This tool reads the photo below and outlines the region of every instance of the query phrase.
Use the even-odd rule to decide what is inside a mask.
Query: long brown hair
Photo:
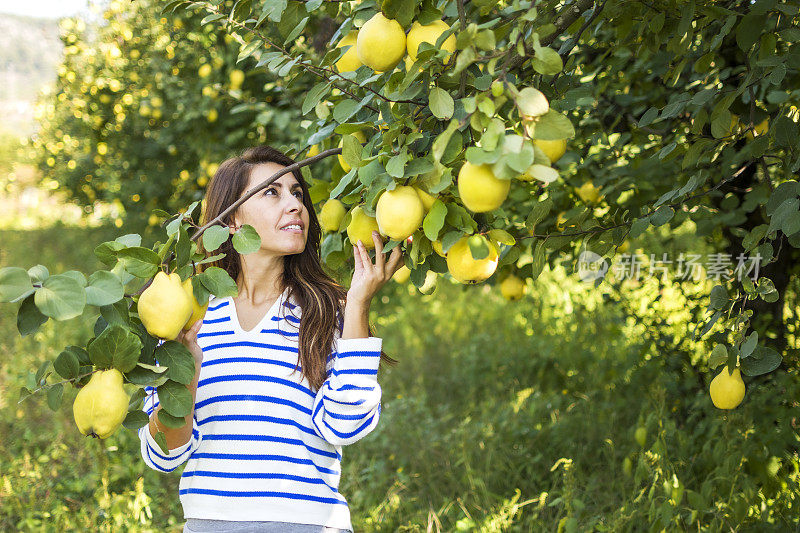
[[[341,336],[347,290],[325,272],[320,261],[320,250],[322,231],[310,195],[307,184],[299,170],[291,171],[303,190],[303,202],[309,213],[310,221],[306,246],[301,253],[284,256],[284,267],[281,282],[282,289],[289,289],[287,298],[292,297],[296,299],[302,311],[299,329],[299,360],[301,371],[311,386],[312,390],[319,390],[326,378],[326,365],[333,345],[334,329],[338,327]],[[247,148],[239,155],[230,158],[221,163],[208,185],[201,220],[202,226],[214,219],[241,197],[247,187],[252,169],[260,163],[276,163],[287,167],[296,162],[282,152],[268,145]],[[207,257],[214,254],[225,253],[225,257],[202,266],[203,270],[211,266],[217,266],[225,270],[236,281],[241,271],[241,259],[229,236],[226,242],[217,250],[210,253],[203,250],[201,240],[198,240],[198,246]],[[380,362],[393,365],[398,362],[381,350]],[[225,225],[233,225],[234,211],[226,215],[222,221]],[[373,337],[373,326],[368,324],[368,335]]]

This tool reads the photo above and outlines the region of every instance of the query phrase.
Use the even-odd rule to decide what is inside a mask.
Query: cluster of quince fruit
[[[417,58],[418,48],[423,41],[434,45],[441,34],[450,29],[449,25],[441,19],[425,25],[414,21],[407,35],[398,21],[388,18],[379,11],[358,30],[352,30],[337,43],[336,48],[350,47],[336,63],[336,67],[339,72],[356,71],[360,66],[365,65],[377,72],[383,72],[391,70],[405,57],[406,69],[410,69]],[[444,60],[446,64],[456,48],[456,35],[450,35],[444,41],[441,48],[448,52]]]
[[[393,190],[383,192],[376,203],[376,217],[369,216],[359,204],[350,211],[351,219],[346,229],[349,241],[355,245],[360,239],[366,249],[374,249],[375,245],[372,236],[372,231],[378,231],[381,235],[400,241],[407,239],[420,227],[425,216],[437,199],[416,185],[397,185]],[[446,254],[443,250],[441,240],[432,241],[432,247],[437,254],[446,258],[449,272],[454,278],[463,283],[477,283],[489,278],[497,268],[499,252],[495,243],[481,234],[482,239],[489,247],[489,254],[483,259],[474,259],[468,245],[469,236],[465,235],[450,247]],[[347,210],[343,203],[337,199],[330,199],[323,204],[319,216],[321,227],[328,232],[338,232]],[[402,267],[397,273],[400,280],[407,274]]]
[[[200,306],[195,297],[193,292],[191,276],[182,282],[180,276],[176,273],[167,274],[160,270],[155,276],[151,284],[140,295],[137,304],[139,317],[144,327],[151,335],[167,340],[174,340],[182,330],[187,331],[200,319],[204,316],[209,304]]]
[[[159,271],[148,288],[143,291],[138,300],[137,306],[139,317],[148,333],[154,336],[173,341],[181,330],[187,331],[204,316],[209,304],[200,306],[194,296],[191,277],[182,282],[178,274]],[[129,401],[129,397],[123,387],[123,375],[117,368],[97,369],[86,385],[80,389],[73,403],[73,416],[79,430],[82,434],[102,439],[109,437],[117,430],[127,416]]]

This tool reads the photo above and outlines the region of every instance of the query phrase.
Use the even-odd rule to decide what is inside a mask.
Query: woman
[[[287,173],[240,205],[224,219],[232,234],[245,223],[254,227],[262,238],[259,251],[240,256],[228,240],[221,249],[227,256],[212,264],[223,268],[237,281],[237,297],[211,297],[205,317],[177,338],[193,353],[198,371],[190,386],[195,406],[184,427],[175,429],[159,426],[156,414],[160,408],[156,391],[149,387],[144,409],[152,422],[139,430],[143,460],[153,469],[169,473],[185,462],[178,492],[187,522],[183,532],[352,532],[348,503],[338,491],[343,446],[363,438],[376,427],[380,414],[381,388],[377,381],[378,362],[397,363],[381,351],[382,339],[373,335],[367,320],[371,299],[403,263],[399,246],[385,259],[380,234],[373,234],[377,254],[374,264],[361,240],[353,247],[355,269],[350,287],[346,291],[322,269],[319,258],[321,230],[301,171]],[[259,146],[223,162],[208,185],[202,224],[214,219],[247,191],[295,161],[269,146]],[[169,454],[165,456],[154,438],[159,428],[166,434]]]

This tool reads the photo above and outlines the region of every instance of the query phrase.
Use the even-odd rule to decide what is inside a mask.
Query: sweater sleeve
[[[371,432],[377,425],[380,415],[382,390],[377,380],[377,375],[382,344],[382,339],[377,337],[342,339],[335,335],[334,340],[336,348],[327,378],[316,394],[312,411],[312,421],[317,434],[333,445],[347,445],[359,440]]]
[[[166,473],[171,472],[187,461],[192,454],[200,445],[202,438],[195,414],[192,418],[192,433],[189,441],[180,447],[169,450],[168,454],[164,455],[162,450],[151,434],[148,424],[138,430],[140,441],[141,455],[148,467],[157,471]],[[159,404],[157,390],[153,387],[146,386],[144,389],[147,394],[144,400],[143,411],[150,417]],[[160,366],[157,361],[155,366]]]

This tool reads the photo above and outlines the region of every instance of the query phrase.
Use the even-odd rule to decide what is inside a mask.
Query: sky
[[[88,0],[0,0],[0,13],[8,13],[35,17],[50,18],[59,18],[67,16],[72,16],[81,13],[88,13]]]

